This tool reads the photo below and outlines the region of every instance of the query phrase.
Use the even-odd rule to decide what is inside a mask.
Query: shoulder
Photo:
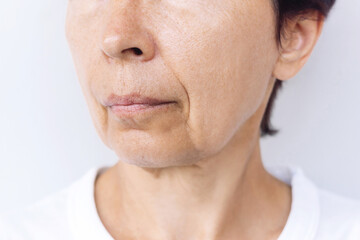
[[[9,211],[3,214],[0,218],[0,239],[9,240],[42,240],[49,239],[60,240],[69,239],[69,230],[67,218],[68,218],[67,205],[67,198],[69,187],[67,187],[57,192],[53,193],[34,203],[23,208]]]
[[[275,176],[286,183],[292,186],[292,206],[289,218],[281,239],[300,239],[323,240],[360,240],[360,200],[344,196],[340,194],[321,188],[314,182],[307,175],[298,165],[276,165],[268,167],[268,170]]]
[[[331,191],[323,189],[318,189],[320,217],[319,220],[317,239],[323,239],[360,240],[360,200],[354,199],[355,198],[346,197]]]

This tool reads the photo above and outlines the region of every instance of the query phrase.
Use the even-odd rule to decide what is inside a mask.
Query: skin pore
[[[307,61],[321,31],[322,21],[294,19],[288,26],[290,34],[283,43],[283,50],[279,51],[275,38],[275,16],[270,0],[239,1],[235,0],[69,0],[66,27],[66,34],[73,57],[79,80],[96,130],[103,142],[118,155],[119,162],[97,177],[95,184],[95,201],[99,216],[104,226],[114,239],[140,239],[155,240],[195,239],[200,240],[231,239],[277,239],[286,223],[291,208],[291,188],[265,171],[261,158],[259,126],[276,77],[285,80],[295,75]],[[126,118],[118,118],[104,103],[110,94],[125,95],[134,92],[150,97],[175,101],[166,111],[160,111],[155,114],[140,114]],[[136,54],[133,48],[139,48],[143,54]]]

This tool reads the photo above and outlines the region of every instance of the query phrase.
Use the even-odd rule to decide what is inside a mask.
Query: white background
[[[29,204],[72,183],[94,165],[111,164],[116,163],[116,155],[103,144],[96,133],[78,82],[64,35],[64,24],[66,8],[66,1],[28,0],[3,1],[0,11],[0,148],[0,212]],[[272,120],[274,126],[280,129],[279,135],[262,139],[262,152],[264,163],[288,163],[300,165],[304,171],[318,186],[346,196],[360,199],[360,123],[360,45],[360,14],[360,0],[338,0],[326,23],[321,36],[309,61],[297,76],[286,82],[277,99]]]

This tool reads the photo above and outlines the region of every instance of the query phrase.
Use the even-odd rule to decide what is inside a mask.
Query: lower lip
[[[117,116],[121,118],[131,117],[135,115],[153,112],[158,111],[162,111],[166,110],[176,102],[170,102],[168,103],[164,103],[155,105],[143,104],[134,104],[125,106],[123,105],[115,105],[110,107],[111,111]]]

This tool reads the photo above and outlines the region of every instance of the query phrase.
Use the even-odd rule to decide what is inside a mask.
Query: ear
[[[278,58],[273,71],[273,76],[280,80],[288,80],[299,72],[308,59],[321,33],[324,21],[324,16],[319,12],[314,10],[303,14],[300,14],[288,20],[284,25],[283,29],[284,33],[281,37],[281,45]]]

